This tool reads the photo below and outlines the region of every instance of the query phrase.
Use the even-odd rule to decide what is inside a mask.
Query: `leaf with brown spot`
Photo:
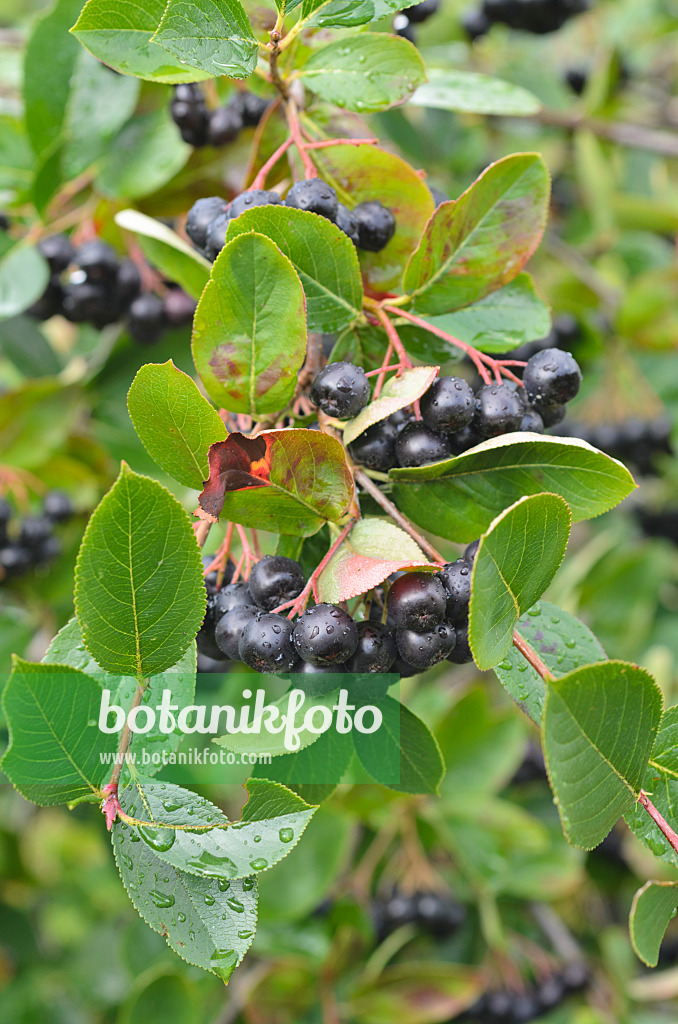
[[[403,530],[386,520],[375,517],[366,517],[358,522],[319,577],[318,586],[320,600],[332,603],[344,601],[364,593],[386,580],[392,573],[407,568],[439,570],[439,566],[430,565],[416,543]]]
[[[291,262],[268,237],[254,232],[236,237],[224,247],[213,265],[210,279],[195,312],[192,345],[194,362],[209,395],[217,404],[235,412],[259,416],[283,409],[293,397],[298,375],[305,358],[307,336],[305,298],[301,282]]]
[[[418,248],[412,255],[404,276],[405,291],[412,296],[416,310],[423,313],[442,314],[467,306],[512,281],[522,269],[539,244],[546,224],[550,191],[549,172],[541,156],[535,152],[509,156],[489,166],[459,199],[441,204],[430,219]]]
[[[354,495],[353,479],[346,462],[342,445],[334,438],[315,430],[296,429],[265,431],[253,438],[234,431],[225,441],[211,445],[209,452],[209,478],[199,499],[200,505],[196,515],[215,522],[222,514],[231,521],[247,526],[298,536],[312,535],[327,521],[337,522],[348,512]]]

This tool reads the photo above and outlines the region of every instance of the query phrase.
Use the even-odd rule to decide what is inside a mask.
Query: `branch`
[[[553,681],[554,677],[550,670],[523,637],[514,629],[513,638],[513,644],[527,661],[535,670],[545,682]]]
[[[298,597],[279,606],[273,610],[272,614],[279,613],[290,608],[288,616],[290,619],[304,611],[312,592],[316,603],[319,596],[317,586],[317,582],[324,569],[343,542],[355,524],[356,519],[352,518],[347,525],[343,528],[322,559],[312,574],[303,590]]]
[[[395,350],[403,366],[409,368],[412,364],[397,331],[394,325],[386,313],[379,307],[375,303],[374,314],[376,319],[385,330],[390,343]]]
[[[105,795],[101,809],[106,819],[107,827],[109,831],[121,811],[118,799],[118,787],[121,773],[132,738],[132,732],[128,723],[129,714],[140,705],[147,686],[147,682],[140,682],[137,686],[130,708],[126,716],[124,726],[122,730],[116,756],[116,761],[108,783],[104,786],[102,791]]]
[[[421,548],[432,560],[442,565],[447,564],[447,560],[419,533],[413,525],[382,492],[364,471],[360,469],[355,469],[354,476],[356,481],[382,508],[400,527],[412,537]]]
[[[637,800],[647,812],[658,827],[673,850],[678,854],[678,835],[672,828],[654,805],[645,791],[641,790]]]
[[[288,97],[286,101],[286,110],[290,136],[301,158],[304,167],[305,179],[317,177],[317,171],[314,163],[308,153],[301,131],[297,109],[295,101]]]

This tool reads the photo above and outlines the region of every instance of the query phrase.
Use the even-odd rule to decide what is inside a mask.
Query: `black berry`
[[[207,614],[211,615],[215,623],[224,615],[237,606],[255,604],[248,583],[242,581],[237,583],[231,583],[224,586],[219,590],[208,596],[207,609]]]
[[[340,203],[338,205],[335,222],[342,232],[348,236],[348,237],[355,246],[359,246],[359,229],[357,219],[352,211]]]
[[[549,428],[555,426],[563,421],[566,415],[567,410],[565,405],[549,405],[547,406],[542,406],[540,410],[540,415],[545,428]]]
[[[491,27],[491,21],[481,8],[467,10],[462,17],[462,27],[469,39],[473,42],[487,34]]]
[[[269,555],[264,557],[253,566],[249,577],[248,584],[255,603],[261,608],[268,611],[299,596],[305,586],[306,580],[304,573],[298,562],[286,557],[275,555]]]
[[[193,205],[188,213],[185,225],[186,234],[197,248],[204,249],[206,245],[208,229],[217,216],[227,213],[228,205],[225,200],[220,197],[213,196],[199,199]]]
[[[15,577],[20,575],[30,568],[31,562],[31,555],[28,550],[18,545],[10,545],[0,549],[0,576],[3,574],[8,577]]]
[[[116,292],[120,305],[124,308],[128,307],[141,292],[141,275],[135,263],[129,259],[125,259],[119,264],[116,276]]]
[[[357,673],[383,673],[388,672],[397,656],[397,648],[393,632],[380,622],[364,621],[357,624],[358,636],[358,646],[348,665],[349,671]]]
[[[0,525],[5,526],[9,523],[12,517],[12,507],[6,499],[0,497]]]
[[[127,316],[127,328],[131,337],[137,342],[143,344],[151,344],[159,340],[166,325],[163,302],[158,296],[153,293],[149,292],[141,295],[131,303]]]
[[[397,628],[422,632],[433,629],[442,623],[446,615],[447,596],[442,582],[438,574],[417,571],[404,574],[394,581],[389,590],[387,601],[387,609]],[[402,656],[409,660],[405,654],[401,652]]]
[[[395,233],[396,223],[393,213],[378,201],[374,200],[361,203],[354,208],[353,213],[358,223],[359,247],[365,251],[379,252],[386,246]]]
[[[396,445],[396,454],[399,465],[403,467],[423,465],[442,460],[449,457],[451,453],[451,446],[447,437],[431,429],[423,421],[414,421],[402,427],[398,434]]]
[[[437,938],[444,938],[453,935],[465,919],[465,911],[462,905],[449,897],[435,892],[417,892],[414,897],[415,911],[417,923],[427,932]]]
[[[562,972],[562,979],[568,991],[573,992],[580,991],[586,987],[590,980],[590,973],[588,968],[584,962],[573,961],[565,966]]]
[[[571,67],[566,69],[563,77],[566,83],[574,94],[578,96],[582,95],[586,87],[588,80],[588,75],[585,69],[578,67]]]
[[[256,207],[271,205],[282,205],[283,202],[278,193],[274,191],[261,189],[251,189],[235,197],[232,201],[229,208],[230,219],[235,219],[248,209]]]
[[[484,439],[477,429],[474,419],[471,424],[454,434],[448,436],[452,454],[459,455],[478,444]]]
[[[582,381],[581,370],[571,353],[555,348],[550,348],[537,353],[529,359],[524,371],[523,380],[529,402],[540,412],[543,407],[566,404],[577,395]]]
[[[51,490],[45,497],[43,501],[43,511],[45,516],[53,522],[59,522],[67,520],[74,514],[73,504],[68,494],[60,490]]]
[[[234,607],[219,618],[215,628],[215,642],[222,652],[229,658],[233,660],[239,660],[239,643],[243,630],[258,614],[260,610],[253,604],[241,604]]]
[[[195,83],[176,85],[170,108],[172,118],[179,128],[182,139],[187,143],[195,147],[205,146],[207,139],[207,133],[210,116],[202,92]]]
[[[38,244],[38,249],[46,260],[52,274],[59,274],[66,270],[75,257],[75,249],[67,235],[58,234],[42,239]]]
[[[522,432],[531,432],[540,434],[544,432],[545,425],[542,417],[535,409],[528,409],[523,418],[518,429]]]
[[[173,288],[168,290],[163,300],[163,310],[165,319],[168,324],[172,326],[182,326],[192,322],[196,307],[196,303],[194,299],[180,288]]]
[[[328,364],[316,377],[310,391],[310,400],[327,415],[340,420],[346,420],[356,416],[368,402],[370,397],[370,386],[363,369],[349,362],[336,362]]]
[[[41,321],[45,321],[63,312],[64,290],[58,277],[54,276],[49,281],[46,288],[41,297],[26,310],[27,315]]]
[[[446,613],[449,620],[455,623],[464,621],[467,616],[471,590],[471,568],[465,558],[460,558],[444,567],[438,575],[447,596],[447,604]]]
[[[219,214],[211,221],[207,228],[206,232],[205,243],[203,249],[205,257],[211,262],[214,262],[224,246],[226,233],[230,219],[228,211]]]
[[[455,624],[456,643],[451,653],[448,657],[449,661],[456,664],[465,664],[473,661],[473,656],[470,647],[468,636],[468,622]]]
[[[393,24],[393,29],[396,35],[406,39],[410,42],[416,44],[416,32],[408,17],[404,14],[400,13],[394,17]]]
[[[506,384],[500,385],[483,385],[476,394],[476,413],[473,426],[485,437],[489,438],[517,430],[520,426],[524,415],[524,408],[522,398]]]
[[[197,649],[199,653],[209,658],[216,660],[223,660],[223,653],[216,643],[215,634],[215,621],[208,608],[208,613],[207,613],[196,638]]]
[[[296,182],[287,193],[285,204],[290,207],[315,213],[332,221],[336,219],[338,208],[338,200],[335,190],[320,178],[312,178]]]
[[[247,91],[237,93],[230,103],[240,111],[244,127],[256,127],[259,123],[269,105],[269,100]]]
[[[419,632],[409,629],[398,629],[396,633],[396,640],[398,652],[405,661],[420,671],[427,669],[442,661],[450,655],[456,643],[456,635],[454,627],[447,623],[442,623],[425,632]]]
[[[116,299],[104,285],[98,282],[91,282],[86,280],[80,283],[70,284],[64,289],[64,296],[62,306],[63,315],[72,322],[77,323],[90,321],[96,324],[102,324],[114,322],[118,318],[119,310]]]
[[[395,426],[387,420],[382,420],[369,427],[352,442],[348,446],[348,450],[351,457],[356,463],[363,465],[370,469],[385,472],[397,464],[396,451],[397,430]]]
[[[206,590],[210,593],[216,593],[217,589],[218,575],[218,570],[214,569],[207,574],[204,579]],[[222,588],[230,584],[235,570],[235,566],[232,560],[228,557],[222,576]],[[203,565],[205,569],[214,561],[214,555],[203,554],[202,559]]]
[[[463,560],[472,566],[475,561],[480,542],[479,539],[470,543],[465,549],[463,555]]]
[[[405,925],[414,923],[416,919],[416,906],[414,897],[396,892],[387,900],[377,903],[374,909],[375,926],[379,940],[381,941],[397,929]]]
[[[440,0],[421,0],[421,2],[405,9],[405,14],[412,23],[419,23],[423,22],[436,13],[440,5]]]
[[[243,127],[243,120],[241,112],[234,105],[225,105],[210,113],[207,131],[207,140],[211,146],[219,147],[235,140]]]
[[[257,671],[274,673],[289,672],[295,664],[297,656],[292,640],[292,623],[283,616],[260,611],[243,629],[239,642],[239,658]]]
[[[358,630],[355,622],[348,613],[332,604],[321,603],[306,611],[296,622],[293,633],[293,642],[299,656],[305,661],[315,665],[343,664],[355,654],[358,644]]]
[[[114,286],[117,275],[118,267],[118,260],[115,251],[106,243],[97,239],[79,246],[75,260],[76,264],[86,275],[87,281],[100,283]]]
[[[433,430],[443,433],[453,433],[459,431],[470,423],[475,413],[474,395],[470,385],[460,377],[443,376],[436,379],[420,400],[421,413],[424,423]]]

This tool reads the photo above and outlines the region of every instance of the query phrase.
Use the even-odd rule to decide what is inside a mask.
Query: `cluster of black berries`
[[[388,898],[375,901],[373,909],[373,916],[376,934],[380,942],[402,926],[412,925],[436,939],[443,939],[452,936],[464,921],[466,915],[464,906],[446,894],[430,891],[418,891],[412,894],[402,893],[396,889]]]
[[[179,129],[182,139],[191,146],[198,148],[208,145],[219,147],[235,140],[244,127],[257,127],[269,104],[269,100],[249,92],[238,92],[225,104],[214,110],[208,109],[202,90],[197,84],[183,84],[175,86],[170,111],[173,120]]]
[[[671,435],[672,431],[670,419],[665,415],[649,420],[632,417],[620,423],[603,423],[588,425],[574,422],[566,425],[561,431],[564,435],[581,438],[593,446],[622,461],[632,463],[642,475],[651,475],[657,471],[654,462],[657,455],[672,453]]]
[[[463,20],[463,26],[468,36],[474,40],[488,33],[493,23],[503,23],[511,28],[535,34],[545,34],[558,30],[571,18],[589,9],[590,0],[482,0],[480,7],[468,10]]]
[[[485,439],[516,431],[543,433],[544,429],[560,423],[565,416],[567,403],[578,393],[582,378],[581,372],[572,354],[552,347],[538,352],[530,358],[524,372],[522,389],[513,382],[483,385],[474,393],[470,385],[460,377],[439,376],[420,400],[421,420],[416,420],[412,412],[401,410],[369,427],[347,447],[354,461],[376,471],[384,472],[396,466],[407,467],[419,466],[460,454]],[[315,379],[310,391],[311,401],[327,415],[339,420],[355,417],[368,403],[370,398],[369,382],[362,368],[346,361],[327,365]]]
[[[584,963],[573,961],[558,972],[555,972],[535,986],[521,992],[506,990],[498,990],[486,994],[469,1010],[464,1019],[482,1024],[522,1024],[537,1020],[560,1005],[571,995],[584,989],[589,981],[589,971]]]
[[[373,252],[382,250],[395,233],[395,219],[391,211],[376,200],[364,202],[351,209],[339,202],[335,190],[320,178],[312,178],[297,182],[290,189],[284,201],[276,191],[262,189],[251,189],[236,196],[229,204],[219,197],[209,197],[198,200],[189,211],[185,225],[186,233],[194,244],[210,261],[214,261],[223,247],[228,224],[250,208],[271,205],[282,205],[314,213],[335,223],[358,248]]]
[[[395,16],[393,23],[394,32],[400,36],[407,39],[412,43],[416,43],[416,33],[414,26],[427,20],[439,10],[441,0],[421,0],[421,2],[405,9]]]
[[[65,521],[73,515],[73,507],[69,496],[62,491],[54,490],[48,493],[44,499],[41,513],[37,515],[25,516],[21,522],[13,522],[12,508],[6,500],[0,498],[0,582],[5,579],[20,576],[32,568],[49,564],[57,558],[61,550],[59,539],[53,533],[54,524]]]
[[[179,288],[169,288],[164,299],[151,292],[142,293],[141,275],[134,261],[127,259],[120,260],[111,246],[97,238],[76,248],[65,234],[46,237],[37,246],[49,266],[50,278],[45,292],[27,311],[28,315],[44,321],[58,314],[75,323],[92,323],[98,330],[125,317],[128,333],[137,343],[148,344],[157,341],[168,326],[179,326],[191,320],[196,303]]]

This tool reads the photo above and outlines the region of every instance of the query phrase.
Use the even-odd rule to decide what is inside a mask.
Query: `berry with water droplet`
[[[293,641],[298,654],[303,660],[317,666],[339,664],[343,664],[351,658],[357,649],[359,637],[357,625],[348,613],[335,605],[327,603],[321,603],[305,611],[294,626]]]
[[[387,601],[388,612],[398,629],[407,629],[422,632],[433,629],[444,621],[445,617],[447,599],[445,589],[437,574],[416,571],[404,574],[394,581],[389,590]]]

